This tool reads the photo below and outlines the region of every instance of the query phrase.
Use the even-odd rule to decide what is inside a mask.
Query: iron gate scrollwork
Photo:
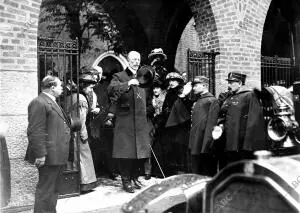
[[[205,52],[195,51],[188,49],[187,53],[188,59],[188,69],[187,67],[188,73],[187,72],[188,77],[188,81],[192,81],[194,77],[194,76],[201,75],[208,77],[210,79],[209,90],[211,93],[215,95],[215,61],[216,55],[218,55],[221,53],[215,51]]]
[[[47,75],[51,75],[59,77],[62,81],[64,86],[64,91],[58,102],[58,103],[64,110],[66,112],[68,96],[73,95],[69,93],[76,92],[77,94],[77,105],[71,102],[69,104],[77,106],[77,116],[79,116],[79,106],[78,108],[79,92],[78,87],[73,92],[71,88],[68,92],[66,85],[74,83],[79,86],[79,50],[78,41],[76,40],[67,41],[55,40],[51,38],[39,37],[37,46],[38,64],[38,90],[41,91],[41,80]],[[78,195],[80,194],[80,166],[79,161],[80,157],[79,152],[79,143],[78,138],[76,141],[74,135],[77,134],[73,132],[70,143],[70,152],[69,161],[60,180],[60,197],[68,197]]]
[[[275,85],[279,86],[283,86],[287,88],[291,86],[294,82],[296,80],[297,68],[296,70],[297,66],[293,63],[295,62],[290,58],[284,58],[276,56],[274,57],[266,56],[262,56],[261,59],[261,83],[262,87],[275,86]]]

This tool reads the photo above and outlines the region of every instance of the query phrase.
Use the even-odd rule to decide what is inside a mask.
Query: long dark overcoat
[[[152,128],[152,123],[147,117],[147,107],[152,108],[152,100],[146,97],[146,90],[138,86],[128,86],[128,81],[136,77],[129,69],[125,69],[124,71],[114,74],[113,78],[108,88],[108,93],[112,103],[110,111],[116,115],[113,144],[113,158],[123,158],[138,159],[150,157],[150,143],[151,141],[150,132]]]
[[[224,102],[221,107],[220,112],[220,118],[218,122],[224,124],[225,130],[223,134],[225,141],[221,141],[225,144],[225,151],[237,151],[241,150],[252,151],[266,149],[265,131],[264,126],[263,110],[258,98],[253,91],[245,90],[241,90],[235,94],[228,97]]]
[[[189,147],[192,155],[198,155],[202,153],[209,153],[212,146],[213,141],[212,136],[212,131],[213,127],[217,124],[218,115],[220,108],[218,100],[210,93],[207,93],[200,96],[194,104],[192,110],[191,122],[191,126],[189,140]]]
[[[172,150],[173,144],[180,144],[188,146],[188,139],[189,135],[188,132],[190,125],[190,118],[189,111],[187,111],[185,106],[182,101],[178,96],[182,88],[183,87],[179,86],[175,88],[168,90],[162,107],[162,112],[163,122],[165,126],[162,138],[162,142],[167,150]]]

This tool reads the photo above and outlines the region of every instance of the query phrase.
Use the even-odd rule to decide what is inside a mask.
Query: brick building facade
[[[37,56],[37,31],[41,0],[1,0],[0,6],[0,119],[6,121],[9,125],[9,129],[6,136],[8,146],[11,165],[12,187],[12,197],[10,206],[28,205],[33,203],[30,195],[33,193],[37,178],[37,170],[32,166],[23,161],[27,144],[26,130],[27,122],[27,108],[28,104],[38,93]],[[260,68],[261,44],[264,24],[271,0],[189,0],[188,3],[195,21],[195,28],[198,35],[199,46],[201,51],[207,51],[214,50],[221,53],[216,59],[216,90],[217,94],[224,89],[225,85],[224,79],[229,71],[241,72],[248,75],[247,85],[251,87],[260,87]],[[165,40],[161,38],[158,30],[159,26],[152,24],[157,27],[150,30],[153,36],[149,40],[147,51],[155,47],[159,44],[163,44]],[[177,50],[177,43],[172,45],[176,47]]]

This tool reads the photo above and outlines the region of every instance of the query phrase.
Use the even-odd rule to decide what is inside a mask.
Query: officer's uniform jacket
[[[217,124],[218,115],[220,107],[218,100],[209,92],[200,96],[199,96],[196,102],[194,102],[191,112],[191,126],[189,140],[189,147],[192,155],[197,155],[201,153],[206,153],[211,151],[213,141],[212,136],[212,131],[213,127]]]
[[[218,123],[220,124],[224,124],[224,131],[220,142],[224,143],[225,151],[234,151],[245,150],[250,151],[266,149],[266,145],[264,125],[263,110],[261,105],[258,99],[253,91],[240,89],[241,90],[227,98],[222,105],[220,111]]]

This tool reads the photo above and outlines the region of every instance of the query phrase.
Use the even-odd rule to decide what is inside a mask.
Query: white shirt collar
[[[132,75],[136,75],[137,71],[133,69],[129,66],[128,65],[128,69],[134,74]]]
[[[45,94],[49,97],[55,102],[56,102],[56,98],[52,95],[46,92],[42,92]]]

